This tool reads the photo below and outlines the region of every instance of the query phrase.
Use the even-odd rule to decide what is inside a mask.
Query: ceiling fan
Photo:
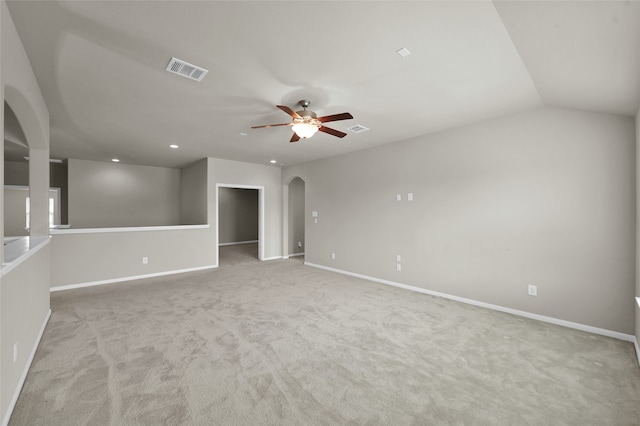
[[[339,114],[317,117],[316,113],[306,109],[310,104],[310,100],[300,100],[297,104],[303,107],[303,111],[293,111],[290,107],[279,105],[277,107],[292,117],[293,121],[289,123],[274,124],[259,126],[254,126],[251,128],[266,128],[278,126],[291,126],[294,133],[290,142],[297,142],[302,138],[304,139],[312,137],[318,131],[323,132],[341,138],[346,137],[346,133],[330,128],[324,126],[323,123],[349,119],[353,119],[353,116],[347,112]]]

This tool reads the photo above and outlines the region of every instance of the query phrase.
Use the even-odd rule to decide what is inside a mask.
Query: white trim
[[[408,285],[355,273],[341,270],[312,263],[304,262],[305,265],[338,273],[392,286],[434,296],[452,300],[467,304],[507,313],[536,320],[566,327],[605,336],[614,338],[625,341],[632,342],[636,340],[634,335],[627,334],[582,324],[518,310],[469,299]]]
[[[27,245],[25,248],[23,242],[21,247],[14,253],[9,252],[9,257],[14,257],[6,263],[3,263],[0,272],[0,276],[3,276],[7,274],[12,270],[27,260],[50,242],[50,237],[23,237]],[[5,250],[4,255],[7,259],[8,250],[7,248],[12,244],[16,245],[21,244],[22,238],[20,240],[16,240],[4,247]],[[32,240],[36,243],[33,247],[29,246]]]
[[[288,257],[302,256],[306,254],[303,252],[299,253],[292,253],[288,254],[287,258]]]
[[[638,305],[639,308],[640,306],[640,297],[635,297],[635,299]]]
[[[638,360],[638,365],[640,368],[640,347],[637,339],[634,335],[634,341],[633,341],[635,348],[636,353]]]
[[[275,256],[271,257],[260,259],[262,261],[268,261],[273,260],[282,259],[282,256]]]
[[[219,267],[216,265],[209,265],[205,266],[167,271],[163,272],[140,275],[111,279],[88,282],[61,286],[51,287],[49,292],[54,292],[79,288],[96,286],[121,282],[130,281],[161,276],[197,271],[216,268]]]
[[[30,190],[30,186],[26,185],[27,186],[21,185],[4,185],[5,190],[6,189],[17,190],[23,190],[28,191]]]
[[[47,324],[52,313],[51,309],[49,309],[36,339],[28,359],[24,367],[22,374],[16,387],[12,398],[8,406],[2,422],[2,426],[7,426],[20,394],[23,386],[39,345]]]
[[[219,265],[219,188],[223,187],[227,188],[250,189],[258,190],[258,260],[271,260],[264,258],[264,248],[265,240],[264,236],[265,228],[265,222],[264,218],[265,214],[265,186],[258,186],[238,184],[230,184],[216,183],[215,196],[216,228],[216,261]]]
[[[124,227],[102,228],[80,228],[58,229],[51,229],[49,234],[56,235],[77,234],[98,233],[136,232],[155,231],[189,230],[192,229],[206,229],[210,228],[210,225],[206,224],[200,225],[182,225],[160,226],[138,227]]]
[[[251,240],[249,241],[233,242],[223,243],[219,243],[219,246],[240,245],[243,244],[247,244],[256,243],[260,241],[258,240]]]

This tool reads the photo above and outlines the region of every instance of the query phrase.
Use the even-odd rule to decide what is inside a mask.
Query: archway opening
[[[297,256],[303,256],[305,252],[305,182],[300,178],[296,176],[288,185],[288,204],[287,208],[288,214],[287,233],[288,237],[286,243],[288,257]]]

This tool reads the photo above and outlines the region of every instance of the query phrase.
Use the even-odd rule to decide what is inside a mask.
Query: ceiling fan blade
[[[318,130],[325,133],[341,138],[342,138],[347,135],[346,133],[330,128],[323,126],[321,126]]]
[[[278,105],[277,107],[289,115],[294,118],[301,118],[299,114],[290,108],[286,106]]]
[[[279,126],[290,126],[294,124],[292,123],[283,123],[279,124],[273,124],[258,126],[252,126],[251,128],[255,129],[258,128],[267,128]]]
[[[294,132],[291,139],[290,140],[291,143],[296,142],[300,140],[300,137]]]
[[[346,112],[344,113],[338,114],[320,117],[317,119],[321,122],[327,122],[338,121],[342,120],[353,119],[353,117],[350,113]]]

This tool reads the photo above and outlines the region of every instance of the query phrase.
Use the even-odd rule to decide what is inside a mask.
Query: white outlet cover
[[[316,211],[312,211],[312,217],[318,217],[318,212]]]
[[[532,296],[537,296],[537,286],[533,285],[528,285],[528,294]]]
[[[334,261],[336,257],[335,253],[334,252],[333,254],[332,252],[331,257]]]
[[[401,256],[399,255],[396,256],[397,263],[400,263],[401,261]]]
[[[400,266],[402,265],[398,263],[397,266],[397,271],[401,271],[402,267]]]
[[[397,195],[396,193],[396,201],[401,201],[402,199],[402,195],[398,193]]]
[[[407,196],[407,200],[409,201],[413,201],[413,193],[408,193]]]

